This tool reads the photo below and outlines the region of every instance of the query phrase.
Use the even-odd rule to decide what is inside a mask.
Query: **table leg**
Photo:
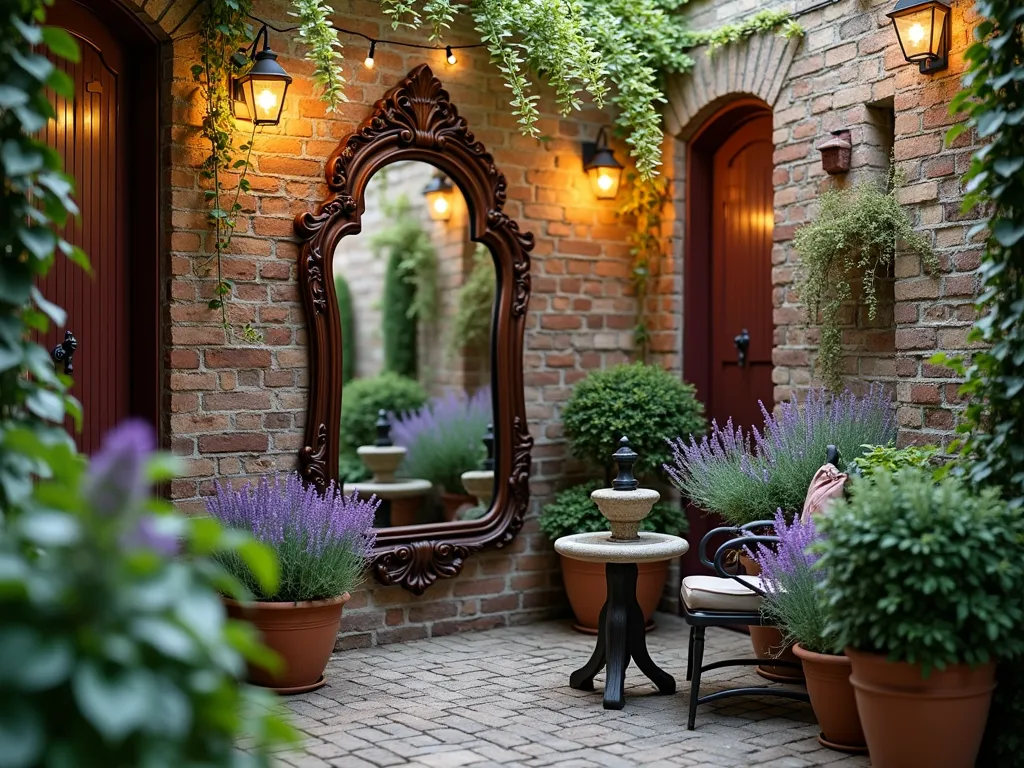
[[[605,621],[607,610],[607,603],[602,608],[599,617],[597,643],[592,656],[588,662],[581,668],[572,673],[570,677],[570,687],[574,689],[590,691],[594,690],[593,681],[598,672],[604,667],[606,662]]]

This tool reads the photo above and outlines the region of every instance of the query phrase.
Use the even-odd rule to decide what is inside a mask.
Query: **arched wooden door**
[[[73,62],[48,54],[55,66],[67,73],[74,84],[74,99],[50,94],[55,114],[39,137],[62,156],[65,172],[74,179],[79,216],[70,218],[59,234],[85,251],[93,267],[91,276],[62,255],[39,285],[44,295],[67,311],[66,325],[52,329],[41,341],[52,351],[71,334],[77,345],[72,358],[73,395],[81,401],[84,415],[83,430],[75,437],[82,452],[93,453],[106,431],[131,414],[155,421],[157,396],[156,335],[158,305],[156,287],[158,253],[155,240],[156,177],[147,171],[157,158],[155,141],[146,148],[147,131],[139,123],[150,116],[155,124],[155,87],[147,76],[146,55],[138,56],[139,39],[131,37],[131,29],[116,24],[118,13],[68,0],[58,0],[48,14],[47,23],[68,30],[79,44],[80,60]],[[65,369],[64,362],[54,361],[60,371]],[[144,85],[153,91],[151,98],[143,89]]]

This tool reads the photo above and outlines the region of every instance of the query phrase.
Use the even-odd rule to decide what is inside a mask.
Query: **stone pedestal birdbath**
[[[494,492],[494,444],[493,425],[489,425],[482,440],[487,450],[486,458],[480,463],[480,469],[464,472],[461,476],[462,483],[468,493],[476,498],[479,505],[485,509],[489,509]]]
[[[390,424],[385,410],[380,410],[376,424],[377,435],[374,444],[358,447],[357,452],[366,467],[374,475],[370,481],[344,484],[343,491],[347,495],[356,492],[362,497],[375,495],[383,501],[382,507],[386,507],[390,526],[414,525],[420,499],[433,487],[429,481],[422,479],[395,478],[395,474],[406,454],[407,448],[393,444],[390,437]]]
[[[597,643],[590,661],[570,675],[570,687],[579,690],[593,690],[593,680],[602,668],[607,667],[603,704],[605,709],[622,709],[625,703],[624,690],[625,673],[631,659],[646,676],[651,679],[662,694],[673,694],[677,688],[674,678],[659,668],[651,658],[647,649],[644,616],[636,598],[637,563],[672,559],[686,553],[689,544],[679,536],[639,531],[640,524],[661,496],[657,491],[641,488],[631,472],[638,456],[629,446],[628,439],[623,437],[613,457],[619,469],[611,489],[598,489],[590,495],[609,522],[610,531],[578,534],[562,537],[555,541],[555,551],[570,558],[604,563],[607,581],[607,600],[600,614]]]

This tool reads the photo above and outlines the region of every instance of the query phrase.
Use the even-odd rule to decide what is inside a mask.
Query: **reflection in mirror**
[[[339,474],[346,491],[383,499],[376,523],[380,527],[429,524],[476,519],[488,513],[494,493],[491,360],[493,307],[497,285],[493,259],[487,247],[470,241],[469,212],[459,189],[431,165],[404,160],[381,169],[367,184],[361,233],[343,238],[335,252],[333,276],[341,323],[343,385]]]

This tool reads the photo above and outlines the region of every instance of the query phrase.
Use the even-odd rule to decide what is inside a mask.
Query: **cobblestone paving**
[[[622,712],[602,709],[603,674],[597,678],[595,692],[574,691],[568,687],[569,674],[589,658],[595,639],[572,631],[567,622],[548,622],[336,653],[328,667],[328,684],[316,692],[287,699],[297,725],[307,736],[302,752],[282,753],[282,766],[356,768],[410,765],[437,768],[461,766],[559,766],[563,768],[647,766],[801,768],[808,766],[851,768],[869,765],[865,758],[845,756],[819,747],[810,705],[779,699],[738,697],[700,707],[695,732],[684,728],[689,685],[685,680],[687,626],[675,616],[658,615],[658,628],[647,636],[654,661],[677,678],[677,694],[662,697],[632,665],[626,675],[627,701]],[[709,629],[704,662],[751,655],[748,637],[723,629]],[[746,667],[708,672],[701,693],[742,683],[756,685],[765,682]]]

